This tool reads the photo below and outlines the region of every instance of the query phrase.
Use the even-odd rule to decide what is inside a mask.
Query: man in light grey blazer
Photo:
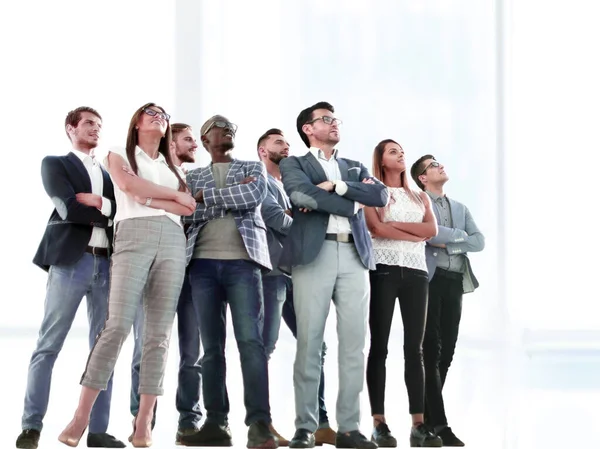
[[[423,352],[426,377],[426,398],[425,421],[443,441],[444,446],[465,446],[449,427],[445,411],[442,390],[454,353],[458,336],[462,309],[462,295],[473,291],[479,286],[466,253],[482,251],[485,245],[484,237],[476,225],[468,208],[458,201],[448,198],[444,192],[444,186],[449,178],[441,164],[429,153],[418,159],[411,168],[411,176],[418,186],[430,196],[438,226],[438,235],[427,242],[426,249],[426,257],[430,282],[427,320],[423,348]]]
[[[318,392],[321,370],[321,350],[326,322],[332,298],[336,307],[338,340],[339,386],[336,410],[338,429],[335,443],[337,447],[377,448],[359,432],[360,416],[359,395],[363,388],[365,372],[363,351],[366,337],[369,293],[368,269],[375,269],[371,240],[365,222],[362,206],[381,207],[386,206],[389,196],[387,188],[378,180],[372,177],[362,163],[339,157],[336,147],[340,139],[339,126],[342,122],[334,117],[334,107],[328,103],[320,102],[302,111],[297,118],[297,130],[309,150],[305,155],[297,157],[291,156],[281,161],[280,169],[285,190],[292,203],[293,222],[285,242],[280,267],[291,267],[294,300],[297,322],[297,349],[294,367],[294,382],[296,409],[296,432],[289,447],[315,447],[314,433],[318,427]]]

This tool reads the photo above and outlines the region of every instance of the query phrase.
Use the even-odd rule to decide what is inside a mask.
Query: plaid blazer
[[[268,271],[272,269],[267,242],[266,227],[260,212],[260,206],[267,194],[267,183],[266,168],[262,162],[234,160],[231,163],[226,176],[226,187],[218,190],[213,177],[211,165],[189,171],[186,178],[188,186],[194,196],[199,190],[203,190],[204,203],[198,203],[193,215],[183,217],[183,222],[190,225],[187,231],[187,246],[186,250],[187,264],[191,260],[198,234],[207,222],[213,219],[225,217],[227,212],[231,211],[249,256],[252,260]],[[243,179],[250,176],[256,177],[256,181],[245,184],[239,184]]]

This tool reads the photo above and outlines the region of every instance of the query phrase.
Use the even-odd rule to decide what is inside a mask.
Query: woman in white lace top
[[[373,163],[373,175],[378,178],[387,186],[390,193],[390,201],[384,209],[365,208],[366,220],[373,239],[374,253],[377,269],[370,272],[371,292],[369,324],[371,336],[371,343],[367,366],[367,384],[374,422],[373,439],[380,447],[396,447],[397,443],[386,423],[384,411],[387,350],[396,298],[398,298],[404,327],[404,337],[405,381],[409,399],[409,412],[412,416],[410,439],[412,447],[440,447],[443,443],[424,423],[424,374],[422,348],[426,317],[428,290],[428,277],[425,256],[425,240],[437,235],[437,226],[428,196],[423,192],[416,192],[409,188],[403,148],[390,138],[379,143],[374,150]]]

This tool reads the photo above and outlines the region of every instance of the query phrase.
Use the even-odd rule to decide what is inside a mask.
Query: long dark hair
[[[128,161],[134,173],[138,174],[138,168],[135,156],[136,147],[138,144],[138,132],[136,127],[141,116],[145,108],[154,107],[158,108],[165,113],[167,112],[160,106],[153,103],[147,103],[139,108],[134,114],[131,119],[128,131],[126,145],[126,153]],[[161,138],[158,151],[163,155],[167,164],[179,181],[179,191],[187,191],[187,184],[181,177],[173,163],[169,149],[171,141],[171,129],[169,121],[167,121],[167,128],[164,136]]]
[[[391,139],[385,139],[378,143],[373,152],[373,160],[372,173],[374,177],[385,183],[384,178],[384,170],[382,161],[385,149],[386,146],[391,143],[395,144],[402,148],[397,142]],[[414,202],[423,208],[424,206],[423,202],[418,193],[414,192],[408,184],[408,177],[405,170],[400,173],[400,182],[405,191],[412,200]]]

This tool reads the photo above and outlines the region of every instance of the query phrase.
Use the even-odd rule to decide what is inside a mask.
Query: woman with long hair
[[[371,294],[369,319],[371,342],[367,365],[367,384],[374,426],[372,440],[382,447],[397,447],[397,442],[390,432],[384,413],[387,350],[395,303],[398,297],[404,329],[404,348],[405,370],[404,375],[409,401],[409,412],[412,416],[412,426],[410,434],[410,447],[439,447],[443,444],[424,423],[424,371],[422,349],[426,318],[428,291],[428,277],[425,255],[425,240],[437,235],[437,225],[428,196],[423,192],[415,192],[409,187],[403,148],[390,138],[380,142],[375,148],[373,158],[373,174],[387,186],[390,193],[390,200],[385,208],[365,208],[366,220],[372,236],[376,270],[370,272]]]
[[[104,389],[114,369],[121,347],[131,330],[138,304],[143,300],[144,320],[144,333],[139,387],[140,399],[139,411],[134,421],[134,430],[130,440],[134,447],[148,447],[152,444],[151,427],[154,406],[157,396],[163,394],[163,382],[170,336],[185,271],[185,237],[181,223],[181,215],[191,215],[195,209],[195,201],[189,193],[186,185],[173,164],[169,150],[171,135],[169,116],[162,107],[150,102],[137,110],[131,119],[125,149],[111,148],[105,163],[114,183],[116,204],[114,253],[111,258],[109,303],[107,320],[90,354],[81,382],[82,388],[78,407],[72,420],[59,437],[59,441],[69,446],[76,447],[88,424],[91,409],[100,391]]]

